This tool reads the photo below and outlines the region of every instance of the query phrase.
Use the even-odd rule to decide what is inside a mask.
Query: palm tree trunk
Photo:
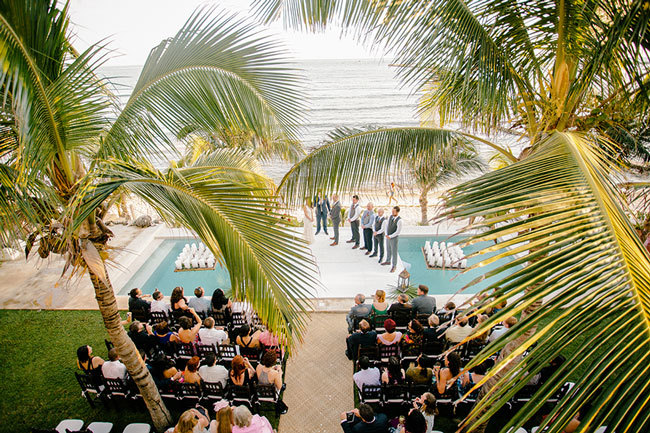
[[[421,225],[428,225],[428,197],[429,187],[423,187],[420,194],[419,201],[421,208]]]
[[[138,387],[151,416],[156,431],[164,431],[173,421],[144,362],[134,344],[127,334],[121,323],[121,319],[113,289],[107,277],[104,281],[89,269],[90,277],[95,290],[96,298],[105,326],[110,338],[116,349],[121,360],[125,365],[130,375]]]

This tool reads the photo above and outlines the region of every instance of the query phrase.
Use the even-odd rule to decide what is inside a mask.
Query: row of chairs
[[[74,432],[97,433],[111,433],[113,429],[113,424],[109,422],[90,422],[84,429],[84,421],[79,419],[64,419],[53,429],[42,429],[32,428],[31,433],[61,433]],[[131,423],[125,427],[122,433],[150,433],[151,429],[150,425],[146,423]]]
[[[275,350],[277,354],[277,362],[280,366],[283,362],[284,351],[282,346],[262,346],[258,348],[246,347],[230,344],[220,344],[216,345],[196,343],[176,343],[175,351],[173,354],[175,357],[186,361],[194,356],[198,356],[203,360],[208,353],[214,354],[218,363],[228,367],[235,356],[240,355],[248,359],[252,366],[256,367],[264,353],[269,350]]]
[[[251,326],[261,326],[261,321],[257,315],[253,313],[250,322],[244,312],[221,312],[213,311],[208,314],[215,320],[215,325],[231,329],[247,324]],[[142,309],[131,310],[134,321],[135,319],[143,323],[150,323],[152,326],[165,320],[172,328],[177,325],[180,318],[188,314],[178,310],[168,313],[164,312],[153,312]],[[196,312],[203,321],[209,316],[203,312]]]
[[[384,323],[386,319],[393,319],[396,323],[396,330],[404,332],[408,329],[408,324],[412,319],[416,319],[424,327],[429,327],[428,320],[431,314],[406,315],[402,313],[389,312],[385,314],[376,314],[366,317],[355,317],[353,324],[353,329],[359,329],[359,323],[363,320],[367,320],[371,327],[378,332],[385,332]],[[440,325],[453,320],[457,314],[457,310],[452,312],[443,314],[438,314]]]
[[[250,386],[239,386],[229,383],[224,387],[219,383],[204,382],[199,383],[182,383],[173,381],[163,388],[159,388],[160,395],[163,399],[176,402],[184,406],[190,407],[200,403],[207,403],[211,405],[220,401],[225,400],[234,405],[246,404],[253,411],[259,411],[263,403],[277,404],[279,396],[274,385],[261,385],[253,382]],[[112,403],[116,405],[122,401],[139,402],[142,397],[136,385],[132,380],[110,379],[102,378],[102,384],[98,383],[96,379],[86,374],[75,372],[75,376],[82,390],[82,394],[86,399],[91,407],[95,408],[95,403],[98,399],[106,405]]]

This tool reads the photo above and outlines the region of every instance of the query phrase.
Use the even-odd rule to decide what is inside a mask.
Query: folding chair
[[[250,386],[238,386],[230,383],[230,397],[229,399],[232,406],[244,404],[252,411],[256,411],[256,394],[252,391]]]
[[[233,312],[231,315],[231,319],[232,325],[233,327],[237,327],[242,326],[249,323],[245,320],[244,314],[241,312]]]
[[[254,369],[259,362],[261,355],[261,350],[257,348],[245,347],[239,346],[239,354],[245,358],[247,358],[253,367]]]
[[[389,315],[387,314],[377,314],[373,317],[372,324],[373,328],[379,333],[381,332],[385,332],[384,323],[389,317]]]
[[[86,429],[91,432],[94,433],[111,433],[111,432],[113,428],[113,424],[109,422],[93,422],[87,426]]]
[[[400,355],[400,348],[398,342],[391,345],[378,344],[379,352],[379,359],[382,365],[387,365],[390,357],[395,357],[399,359]]]
[[[215,326],[227,327],[229,325],[230,321],[230,316],[227,314],[223,312],[213,311],[211,314],[212,316],[215,321]]]
[[[185,405],[189,405],[193,406],[200,402],[202,398],[202,389],[200,383],[181,383],[178,389],[178,397],[181,402]]]
[[[75,371],[75,376],[82,390],[82,394],[86,399],[91,407],[91,408],[95,408],[94,400],[104,398],[103,391],[98,382],[96,378],[86,374],[81,374]]]
[[[227,395],[227,391],[220,382],[207,382],[203,381],[202,383],[203,391],[202,395],[204,400],[207,400],[211,405],[219,401],[226,399]]]
[[[360,402],[365,404],[374,405],[381,407],[383,406],[382,391],[381,385],[372,385],[364,384],[362,388],[359,393]]]
[[[133,423],[128,425],[127,425],[123,431],[123,433],[150,433],[151,431],[151,427],[149,424],[143,423]]]
[[[149,315],[149,321],[152,326],[154,326],[159,323],[164,321],[171,322],[168,318],[166,313],[161,311],[158,311],[154,312],[150,312]]]
[[[232,361],[234,357],[238,355],[238,347],[234,345],[221,344],[217,346],[218,353],[219,355],[218,359],[223,363],[229,365]]]
[[[201,359],[205,359],[205,356],[209,353],[213,353],[218,360],[219,356],[216,346],[211,344],[200,344],[200,343],[195,345],[195,347],[197,354]]]
[[[77,419],[67,419],[60,422],[55,429],[57,431],[60,433],[67,433],[66,430],[77,431],[82,429],[84,424],[83,420]]]

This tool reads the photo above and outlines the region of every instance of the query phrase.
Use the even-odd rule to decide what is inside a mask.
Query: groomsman
[[[317,195],[313,198],[313,206],[315,210],[317,225],[316,236],[320,231],[322,222],[323,229],[326,235],[328,234],[327,227],[327,217],[329,212],[331,211],[329,199],[325,196],[319,191]]]
[[[359,228],[360,208],[358,203],[359,199],[358,195],[353,195],[352,200],[352,205],[349,212],[349,216],[346,220],[350,223],[352,238],[346,242],[348,243],[354,243],[353,249],[359,248],[360,238]]]
[[[335,241],[329,246],[334,246],[338,245],[339,239],[339,226],[341,222],[341,210],[342,212],[341,205],[338,195],[332,194],[332,200],[333,204],[330,210],[330,215],[332,222],[332,226],[334,234],[335,235],[331,238]]]
[[[363,231],[364,242],[364,246],[361,250],[366,250],[366,255],[370,255],[372,253],[373,245],[373,241],[372,236],[375,217],[374,206],[372,202],[368,202],[366,210],[364,210],[361,216],[361,227]]]
[[[373,254],[369,257],[375,257],[379,255],[379,259],[378,262],[381,263],[384,256],[384,237],[386,229],[388,224],[388,220],[384,216],[384,212],[383,208],[379,208],[377,212],[377,216],[375,218],[375,222],[373,227],[374,247]]]
[[[392,265],[390,272],[394,272],[396,271],[398,255],[398,241],[402,226],[402,221],[399,215],[400,209],[398,205],[392,208],[392,214],[388,221],[386,230],[387,250],[386,262],[383,262],[382,265]]]

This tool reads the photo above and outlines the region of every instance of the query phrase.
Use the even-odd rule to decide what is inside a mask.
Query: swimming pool
[[[204,287],[207,296],[211,296],[213,291],[217,288],[230,289],[230,279],[228,270],[217,263],[214,270],[203,270],[175,272],[175,261],[185,244],[200,243],[198,239],[188,238],[180,239],[164,239],[146,261],[134,274],[123,287],[119,294],[126,295],[132,288],[139,287],[143,293],[151,293],[157,288],[166,296],[170,295],[174,287],[179,286],[184,287],[186,296],[191,296],[198,285]]]
[[[407,269],[411,275],[410,280],[411,285],[423,284],[428,286],[431,294],[447,294],[454,293],[479,276],[502,265],[503,259],[480,268],[474,269],[463,274],[457,269],[428,269],[421,249],[427,240],[433,243],[434,241],[452,243],[461,241],[464,237],[448,237],[451,235],[425,236],[419,235],[415,236],[401,235],[399,239],[398,251],[403,262],[407,263]],[[467,289],[464,293],[475,293],[511,273],[516,271],[512,269],[479,282]],[[492,245],[492,242],[484,242],[463,248],[463,252],[467,255]],[[468,268],[495,253],[488,255],[477,256],[468,260]]]

